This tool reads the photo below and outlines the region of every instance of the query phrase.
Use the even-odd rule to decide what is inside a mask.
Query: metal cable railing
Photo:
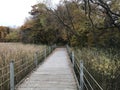
[[[90,77],[96,84],[100,89],[101,90],[103,90],[101,86],[99,84],[95,79],[85,67],[83,67],[86,72],[87,72]],[[93,90],[94,90],[94,89],[93,88]]]
[[[31,55],[31,58],[27,58],[27,56],[19,60],[11,61],[9,65],[3,66],[5,67],[0,68],[0,90],[13,90],[15,89],[15,85],[17,85],[24,77],[25,79],[25,76],[29,74],[32,70],[38,66],[40,62],[46,58],[56,47],[56,45],[54,45],[50,47],[47,47],[43,50],[39,51],[35,51],[37,52],[35,53],[33,58]]]
[[[94,90],[91,84],[85,75],[84,74],[84,78],[87,83],[91,89],[92,90]],[[85,84],[86,84],[86,83],[85,82]]]
[[[72,64],[75,64],[73,66],[75,67],[73,67],[79,83],[80,88],[79,86],[79,90],[96,90],[96,88],[94,86],[98,87],[97,88],[97,90],[103,90],[103,89],[97,81],[93,76],[86,68],[83,63],[84,63],[83,60],[79,60],[77,53],[74,53],[72,49],[71,51],[71,48],[67,45],[66,47],[71,60]]]
[[[1,73],[0,78],[0,90],[5,90],[6,89],[10,86],[6,86],[6,88],[5,85],[7,85],[9,83],[10,79],[8,78],[10,75],[9,69],[9,65],[7,65],[1,68],[0,69],[0,75]],[[5,89],[3,88],[4,87],[5,87]]]

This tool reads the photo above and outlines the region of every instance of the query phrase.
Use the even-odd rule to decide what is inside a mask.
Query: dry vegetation
[[[75,54],[78,59],[79,60],[83,60],[84,62],[85,67],[87,68],[89,72],[93,75],[98,82],[103,88],[105,90],[120,90],[120,85],[119,87],[120,81],[120,50],[118,49],[102,49],[90,48],[92,49],[86,48],[82,48],[84,49],[76,49],[75,52],[76,50]],[[94,84],[93,86],[95,86]]]
[[[32,59],[34,55],[34,54],[36,51],[40,51],[46,47],[44,46],[30,45],[27,44],[27,45],[22,44],[18,43],[0,43],[0,67],[1,67],[9,63],[11,59],[12,60],[16,60],[14,61],[18,60],[17,61],[25,57],[29,58],[27,59]]]
[[[21,79],[22,79],[35,68],[35,52],[37,55],[38,63],[39,63],[43,60],[44,56],[44,51],[46,47],[47,46],[34,45],[24,44],[26,45],[19,43],[0,43],[0,90],[9,90],[9,80],[10,82],[9,76],[10,78],[9,74],[10,76],[9,64],[11,61],[12,60],[14,61],[14,65],[15,77],[15,84],[19,83]]]

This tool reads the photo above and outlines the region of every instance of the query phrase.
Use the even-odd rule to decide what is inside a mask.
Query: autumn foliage
[[[73,1],[65,1],[67,2],[63,2],[63,4],[59,4],[55,10],[49,8],[48,9],[46,5],[42,3],[38,3],[37,5],[32,6],[32,8],[31,12],[29,12],[32,16],[32,18],[28,19],[21,28],[21,33],[22,41],[26,43],[35,43],[50,44],[57,43],[68,44],[72,46],[79,46],[81,47],[86,46],[91,47],[95,46],[102,47],[119,47],[120,41],[120,32],[118,28],[116,27],[108,27],[109,21],[109,17],[106,16],[104,12],[103,13],[99,11],[99,8],[95,5],[91,5],[91,17],[95,26],[93,27],[90,20],[88,16],[89,15],[85,13],[84,9],[84,4],[82,3],[78,4],[77,2]]]

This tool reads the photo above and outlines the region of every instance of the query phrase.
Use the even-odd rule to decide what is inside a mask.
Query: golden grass
[[[40,51],[46,47],[44,46],[40,46],[34,45],[24,44],[26,45],[19,43],[0,43],[0,67],[1,67],[7,64],[12,60],[16,61],[21,59],[25,57],[30,58],[28,59],[32,59],[34,55],[34,54],[36,51]]]
[[[41,60],[45,57],[41,54],[44,54],[44,50],[46,47],[47,46],[37,45],[24,44],[18,43],[0,43],[0,90],[9,90],[10,82],[9,83],[10,77],[10,72],[9,67],[10,69],[9,65],[11,61],[14,61],[14,67],[15,71],[14,69],[15,75],[15,84],[19,83],[20,81],[21,80],[29,73],[35,68],[35,57],[34,57],[36,52],[38,53],[37,58],[38,56],[38,61],[41,62]]]

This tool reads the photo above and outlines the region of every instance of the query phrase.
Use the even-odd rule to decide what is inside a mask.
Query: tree
[[[10,33],[10,28],[9,27],[1,26],[0,27],[0,41],[5,41],[5,39],[6,35]]]
[[[32,15],[32,17],[29,22],[28,20],[21,28],[22,37],[22,41],[27,42],[38,43],[47,44],[51,44],[56,42],[57,37],[56,33],[58,28],[57,29],[57,25],[56,21],[53,16],[52,13],[48,12],[47,9],[46,5],[42,3],[38,3],[40,4],[37,4],[31,7],[34,8],[30,11],[32,12],[28,12]],[[26,41],[23,40],[27,39],[26,40]]]
[[[119,28],[118,22],[119,24],[119,14],[114,13],[119,10],[117,10],[118,5],[114,3],[118,2],[117,0],[111,3],[109,0],[109,4],[107,0],[104,1],[104,2],[100,0],[72,0],[66,1],[68,0],[62,0],[64,1],[55,8],[54,9],[49,7],[49,8],[44,4],[43,3],[39,3],[33,6],[31,12],[28,12],[32,15],[32,19],[31,17],[29,21],[28,19],[22,27],[21,26],[21,31],[22,41],[27,42],[33,43],[37,43],[50,44],[57,43],[61,42],[66,44],[66,43],[70,44],[68,45],[77,46],[75,45],[83,47],[86,46],[107,47],[113,47],[116,43],[117,45],[115,46],[119,46],[119,42],[120,38],[118,37],[120,34],[118,27]],[[105,11],[108,9],[109,9],[109,11]],[[116,8],[112,7],[115,6],[116,6]],[[113,32],[114,30],[114,34]]]
[[[11,32],[8,34],[7,35],[5,38],[5,41],[10,42],[16,42],[20,41],[20,36],[19,32],[15,31]]]

